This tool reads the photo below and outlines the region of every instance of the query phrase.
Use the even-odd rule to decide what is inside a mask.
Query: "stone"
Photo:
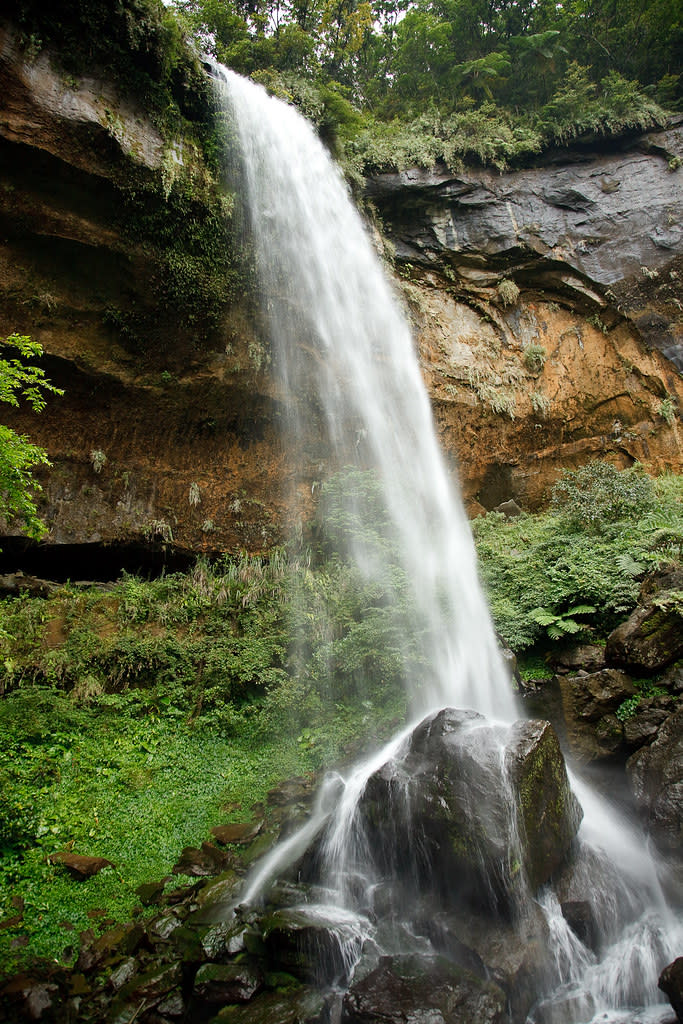
[[[163,894],[164,889],[166,882],[170,880],[171,876],[167,876],[166,878],[158,882],[148,883],[144,883],[137,887],[135,891],[144,906],[148,906],[159,903]]]
[[[549,935],[546,918],[536,904],[531,904],[523,915],[513,924],[501,921],[494,921],[481,915],[464,913],[450,914],[438,911],[428,920],[416,922],[417,934],[426,935],[436,951],[481,979],[493,981],[504,993],[513,1021],[524,1021],[536,1000],[548,968]]]
[[[621,750],[623,739],[621,722],[615,717],[615,712],[625,700],[636,695],[636,689],[630,677],[626,673],[609,667],[597,672],[578,675],[560,675],[556,677],[559,683],[568,741],[573,755],[583,760],[594,760],[614,757]]]
[[[75,854],[69,851],[62,851],[49,855],[48,862],[52,864],[62,864],[75,879],[82,880],[92,877],[107,867],[114,867],[112,862],[104,858]]]
[[[566,900],[561,905],[562,915],[580,940],[589,949],[596,950],[598,937],[595,919],[592,906],[587,900]]]
[[[508,730],[490,726],[475,712],[446,709],[425,719],[412,733],[405,756],[380,768],[369,780],[358,807],[379,874],[438,893],[444,910],[452,910],[463,904],[507,912],[523,877],[535,888],[544,883],[565,857],[581,819],[581,810],[570,789],[559,744],[549,722],[521,722]],[[516,803],[520,818],[514,827],[509,808]]]
[[[461,1024],[466,1021],[478,1024],[502,1024],[506,1019],[505,997],[501,989],[492,982],[481,980],[466,970],[441,959],[395,956],[382,958],[377,968],[349,989],[343,1000],[342,1021],[346,1024],[446,1024]]]
[[[167,1017],[174,1018],[185,1018],[186,1012],[186,1007],[181,988],[172,989],[158,1005],[157,1009],[159,1013]]]
[[[507,518],[514,518],[519,516],[522,514],[522,510],[514,499],[510,499],[500,504],[493,510],[503,515]]]
[[[310,801],[313,795],[313,786],[311,777],[299,776],[284,781],[276,787],[270,790],[267,795],[267,801],[270,806],[283,806],[302,801]]]
[[[293,990],[269,992],[259,995],[251,1002],[243,1006],[226,1006],[211,1020],[211,1024],[329,1024],[326,998],[314,989],[303,986]]]
[[[606,658],[610,663],[621,666],[637,674],[651,674],[661,671],[683,656],[683,617],[678,609],[680,603],[672,595],[683,590],[683,570],[654,574],[645,580],[642,587],[638,606],[627,620],[616,628],[608,637],[605,653]]]
[[[657,735],[660,727],[674,709],[675,703],[673,697],[653,697],[641,699],[634,714],[623,723],[623,734],[625,743],[630,752],[644,745],[651,743]]]
[[[570,672],[574,675],[580,670],[590,673],[602,670],[605,666],[605,653],[604,648],[589,644],[581,644],[554,651],[552,655],[552,663],[556,672]]]
[[[212,836],[222,845],[233,844],[244,845],[248,844],[260,834],[264,824],[263,818],[255,822],[230,824],[213,827],[211,831]]]
[[[683,957],[679,957],[665,968],[662,972],[658,982],[658,986],[667,996],[677,1016],[678,1022],[683,1022]]]
[[[578,830],[583,814],[581,807],[570,787],[565,764],[557,737],[550,723],[536,720],[516,722],[511,729],[506,748],[506,767],[518,797],[519,826],[524,848],[524,863],[528,880],[533,892],[548,881],[562,863]]]
[[[313,908],[302,905],[276,910],[262,918],[259,923],[269,961],[278,970],[283,970],[304,981],[322,985],[342,985],[347,981],[352,959],[350,954],[354,947],[359,955],[364,938],[363,927],[342,913],[336,918],[334,908],[330,908],[329,916],[325,916]]]
[[[134,975],[121,989],[120,998],[122,1002],[128,1001],[132,998],[149,1002],[160,999],[166,996],[179,985],[182,979],[182,969],[179,963],[168,963],[160,962],[153,965],[138,975]]]
[[[657,844],[665,851],[678,855],[683,847],[683,707],[667,717],[660,727],[657,735],[651,744],[640,749],[627,760],[626,768],[630,786],[637,804]]]
[[[145,933],[142,925],[129,923],[118,925],[96,938],[91,930],[81,934],[82,944],[76,966],[79,971],[89,971],[95,966],[109,960],[113,957],[127,957],[134,954],[145,938]]]
[[[196,877],[210,876],[217,875],[235,866],[238,862],[236,856],[229,851],[221,850],[212,844],[205,842],[200,849],[189,847],[183,849],[179,859],[172,869],[174,874],[181,874]]]
[[[263,987],[263,975],[257,967],[246,960],[239,963],[221,964],[202,964],[195,976],[192,1000],[194,1011],[199,1006],[220,1006],[229,1003],[246,1003]]]
[[[134,957],[130,957],[121,962],[111,973],[108,980],[109,984],[116,992],[129,982],[135,973],[137,963]]]

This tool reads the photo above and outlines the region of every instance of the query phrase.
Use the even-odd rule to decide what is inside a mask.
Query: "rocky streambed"
[[[445,709],[422,720],[387,761],[370,774],[356,809],[354,829],[368,842],[369,857],[362,871],[350,856],[344,885],[333,894],[325,854],[326,817],[260,896],[241,904],[249,865],[278,837],[285,840],[316,814],[312,779],[294,779],[269,794],[268,807],[256,806],[251,822],[215,827],[210,843],[183,851],[171,876],[139,889],[140,904],[132,920],[96,934],[91,929],[81,934],[77,962],[71,968],[42,964],[7,982],[1,992],[0,1020],[113,1024],[229,1021],[250,1024],[430,1024],[523,1022],[591,1019],[594,995],[563,986],[567,972],[557,954],[558,927],[591,963],[599,963],[624,922],[645,910],[609,858],[580,841],[582,809],[571,788],[557,736],[548,721],[526,720],[501,728],[473,712]],[[653,955],[663,957],[656,973],[667,966],[667,945],[650,923]],[[677,998],[674,963],[664,981]]]

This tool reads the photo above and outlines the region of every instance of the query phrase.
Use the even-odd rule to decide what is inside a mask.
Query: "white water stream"
[[[255,249],[263,308],[287,419],[287,442],[304,463],[291,491],[318,474],[353,465],[375,471],[406,578],[412,582],[415,619],[411,644],[420,643],[424,668],[420,680],[406,677],[416,720],[441,707],[471,708],[498,722],[510,723],[519,715],[477,576],[474,546],[457,487],[439,449],[426,390],[422,380],[413,338],[342,178],[309,124],[291,107],[268,96],[263,89],[221,69],[219,87],[239,140],[243,192],[248,209],[247,227]],[[543,1020],[573,1024],[617,1006],[657,1002],[657,972],[674,956],[678,929],[666,916],[655,872],[640,835],[633,837],[624,824],[586,789],[579,794],[586,816],[581,836],[606,848],[620,886],[632,895],[628,924],[621,928],[624,894],[605,899],[604,935],[613,934],[601,962],[570,932],[551,893],[542,901],[557,962],[558,1002],[572,1007],[554,1016],[545,1003]],[[396,756],[411,728],[342,779],[331,780],[306,827],[280,845],[254,870],[242,899],[246,904],[258,898],[286,864],[292,862],[315,836],[325,829],[326,885],[348,931],[347,912],[353,912],[349,878],[363,872],[363,836],[356,832],[356,806],[371,774]],[[385,578],[375,550],[359,542],[351,552],[364,576]],[[362,515],[358,494],[346,495],[349,514]],[[627,941],[637,963],[628,965],[621,943]]]

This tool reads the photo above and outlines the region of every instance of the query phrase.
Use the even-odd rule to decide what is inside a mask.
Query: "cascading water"
[[[461,501],[440,452],[411,333],[383,273],[381,265],[338,171],[307,122],[294,110],[233,73],[218,69],[219,88],[239,141],[246,226],[255,249],[262,305],[286,418],[286,441],[301,463],[291,494],[322,475],[350,465],[371,470],[379,486],[394,556],[411,588],[413,625],[404,647],[405,675],[416,723],[440,707],[469,708],[497,722],[499,750],[499,786],[508,787],[505,745],[517,708],[477,577],[474,549]],[[627,857],[620,860],[612,899],[606,899],[597,953],[569,930],[552,892],[540,900],[554,960],[550,975],[557,991],[542,1000],[538,1021],[580,1022],[611,1006],[655,1001],[656,971],[675,950],[675,926],[651,918],[658,883],[647,856],[636,866]],[[358,807],[371,775],[388,764],[396,764],[390,790],[403,802],[398,816],[408,816],[412,785],[404,770],[412,726],[342,779],[329,780],[307,825],[268,855],[252,874],[241,900],[247,904],[259,899],[284,867],[296,860],[310,842],[317,841],[319,900],[300,909],[313,918],[321,914],[337,929],[347,958],[357,957],[372,928],[374,891],[381,879]],[[635,849],[612,814],[586,794],[583,834],[618,832],[620,849]],[[391,580],[376,548],[362,541],[362,530],[348,552],[366,578],[378,578],[390,594]],[[517,818],[511,794],[503,826],[510,865],[516,857]],[[641,952],[637,965],[623,971],[623,943],[627,934]],[[346,513],[363,522],[363,506],[351,488],[344,496]],[[414,679],[415,645],[419,648],[420,680]],[[634,893],[624,901],[616,889]],[[593,864],[610,860],[595,853]],[[644,880],[643,862],[653,877]]]

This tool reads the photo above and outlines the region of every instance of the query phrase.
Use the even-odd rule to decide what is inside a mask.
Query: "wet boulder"
[[[260,920],[260,928],[269,962],[277,969],[289,972],[301,980],[318,984],[344,984],[348,979],[349,971],[357,960],[368,932],[369,921],[335,907],[321,907],[314,904],[277,909]]]
[[[298,988],[264,993],[245,1005],[229,1005],[220,1010],[211,1020],[211,1024],[328,1024],[330,1018],[325,997],[312,988],[302,986]]]
[[[544,883],[563,859],[580,822],[581,811],[569,788],[564,763],[555,734],[548,723],[520,722],[511,729],[491,726],[476,712],[446,709],[425,719],[414,731],[403,754],[370,777],[358,809],[379,874],[431,890],[438,888],[444,910],[464,904],[506,912],[523,877],[535,888]]]
[[[630,786],[640,809],[659,846],[666,851],[676,854],[683,848],[683,707],[665,720],[653,742],[648,746],[643,747],[630,757],[626,765]]]
[[[535,1002],[549,972],[549,934],[547,921],[538,904],[532,902],[514,924],[501,921],[494,922],[476,913],[449,914],[437,911],[427,920],[416,922],[416,933],[427,937],[436,951],[481,979],[493,981],[503,991],[512,1021],[524,1021],[531,1007]]]
[[[683,617],[681,610],[680,594],[683,589],[683,570],[673,569],[649,576],[643,583],[638,606],[626,622],[620,624],[608,638],[605,653],[608,662],[625,668],[634,673],[649,674],[661,671],[683,656]]]
[[[574,755],[584,760],[594,760],[614,757],[623,747],[623,732],[621,724],[615,713],[623,702],[637,693],[630,677],[626,673],[610,667],[597,672],[574,675],[558,675],[568,739]]]
[[[578,830],[583,814],[581,807],[570,787],[565,764],[555,732],[549,722],[531,720],[518,722],[511,728],[506,747],[506,768],[517,798],[517,816],[522,855],[528,881],[533,892],[543,885],[561,865]]]
[[[490,981],[483,980],[466,970],[442,959],[405,956],[382,957],[378,966],[365,977],[351,986],[343,1001],[342,1024],[415,1024],[419,1021],[442,1024],[460,1024],[464,1021],[475,1021],[479,1024],[501,1024],[506,1019],[505,997],[501,989]]]
[[[683,1022],[683,957],[679,957],[665,968],[662,972],[659,979],[658,986],[665,994],[668,998],[677,1016],[678,1022]]]

